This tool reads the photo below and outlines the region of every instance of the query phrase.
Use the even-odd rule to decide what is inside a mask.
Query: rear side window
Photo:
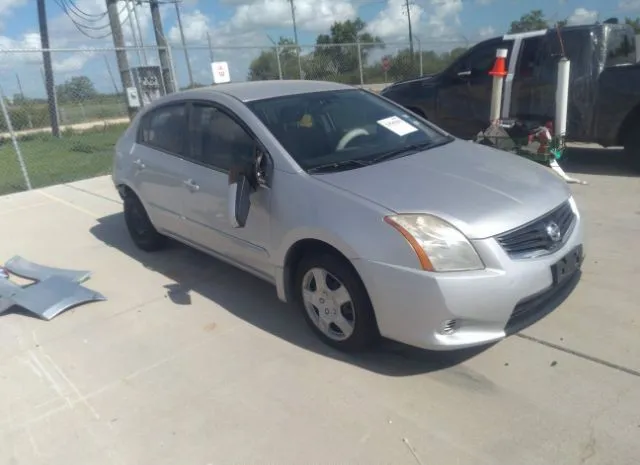
[[[185,139],[187,128],[187,123],[186,108],[184,104],[176,104],[161,107],[152,111],[144,117],[141,123],[141,130],[139,136],[139,142],[167,153],[185,156]]]
[[[540,52],[543,41],[543,37],[531,37],[523,40],[521,48],[520,57],[517,62],[517,65],[515,75],[518,78],[526,78],[533,77],[540,64]]]
[[[608,31],[607,38],[607,52],[605,65],[606,67],[615,66],[623,64],[630,64],[635,63],[635,56],[636,52],[635,45],[635,37],[629,30],[620,28],[612,28]]]

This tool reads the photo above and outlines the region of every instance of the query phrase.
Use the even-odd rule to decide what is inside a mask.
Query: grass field
[[[58,107],[61,125],[66,125],[124,117],[128,115],[127,109],[124,102],[111,99],[93,100],[76,103],[60,103]],[[13,129],[17,131],[47,127],[51,126],[47,104],[29,102],[11,106],[8,109]],[[0,133],[8,130],[5,122],[0,114]]]
[[[20,136],[19,143],[33,188],[83,179],[109,173],[112,165],[115,142],[127,125],[113,125],[80,132],[66,131],[59,140],[48,134],[37,134]],[[25,190],[26,187],[17,157],[10,139],[0,140],[0,195]]]

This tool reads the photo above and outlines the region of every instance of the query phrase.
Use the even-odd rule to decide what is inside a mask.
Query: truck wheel
[[[640,127],[629,130],[625,138],[624,145],[624,151],[628,162],[634,171],[640,172]]]

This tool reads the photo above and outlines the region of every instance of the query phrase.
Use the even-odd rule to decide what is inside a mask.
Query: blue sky
[[[444,50],[505,32],[512,20],[535,8],[542,9],[548,18],[569,19],[575,23],[588,23],[613,17],[640,16],[640,0],[412,0],[410,4],[414,34],[425,48]],[[208,83],[211,79],[207,31],[213,40],[215,59],[228,61],[233,79],[244,79],[250,61],[270,46],[269,37],[293,36],[290,7],[286,0],[182,0],[181,9],[194,76],[197,81]],[[333,22],[358,17],[366,21],[372,33],[402,49],[407,42],[407,23],[404,0],[295,0],[300,44],[313,44],[317,35],[326,31]],[[0,0],[0,84],[6,94],[11,95],[18,90],[15,72],[19,74],[25,93],[42,95],[43,87],[40,75],[41,55],[37,53],[8,53],[1,50],[39,47],[36,0]],[[108,34],[106,18],[99,18],[105,10],[105,0],[47,0],[51,47],[88,49],[112,46],[111,37],[89,38],[82,34],[59,5],[74,6],[83,14],[72,16],[92,36]],[[60,83],[74,75],[89,75],[101,91],[113,90],[105,59],[114,74],[117,70],[113,51],[86,51],[53,53],[56,82]],[[181,86],[188,83],[184,54],[180,47],[174,5],[163,5],[161,9],[167,38],[174,44],[173,55]],[[154,44],[148,5],[144,4],[137,8],[144,44]],[[129,44],[133,43],[125,6],[121,1],[120,5],[124,34]],[[128,56],[133,67],[145,60],[131,51]],[[151,64],[157,63],[157,53],[149,49],[147,58]],[[103,28],[98,30],[89,29],[85,26]]]

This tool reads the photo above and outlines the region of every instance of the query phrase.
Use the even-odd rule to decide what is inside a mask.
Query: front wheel
[[[345,260],[332,255],[305,256],[298,267],[295,282],[298,300],[307,322],[323,342],[337,349],[347,351],[360,351],[370,346],[378,339],[379,335],[373,308],[365,288],[357,273]]]

